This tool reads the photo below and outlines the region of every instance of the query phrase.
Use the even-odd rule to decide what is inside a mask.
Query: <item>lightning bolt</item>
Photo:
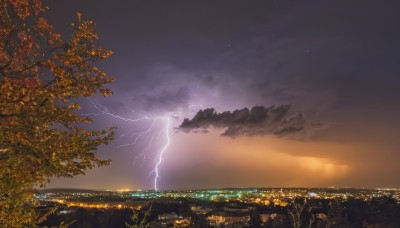
[[[129,118],[121,116],[111,112],[108,108],[97,103],[92,101],[93,106],[98,112],[87,113],[81,115],[92,116],[107,116],[126,122],[132,122],[151,121],[146,130],[137,132],[132,131],[121,134],[117,142],[123,139],[121,138],[129,137],[132,142],[124,144],[120,144],[116,146],[117,150],[119,148],[136,145],[140,139],[147,135],[151,135],[150,140],[148,140],[147,145],[141,152],[134,157],[134,158],[132,163],[134,167],[138,158],[142,158],[142,162],[141,167],[142,167],[146,159],[146,155],[150,154],[150,149],[156,145],[157,145],[158,140],[161,133],[165,134],[166,143],[158,150],[157,157],[154,167],[150,175],[154,173],[153,186],[154,190],[158,191],[158,186],[160,177],[160,167],[163,161],[163,157],[165,154],[170,144],[171,139],[170,134],[171,120],[169,115],[152,117],[139,113],[131,109],[126,108],[131,112],[137,115],[137,118]],[[161,122],[164,123],[162,128],[158,130],[156,129],[156,125]]]
[[[169,129],[170,125],[170,119],[168,118],[166,118],[166,122],[165,133],[167,141],[163,148],[161,150],[159,154],[159,158],[157,163],[156,163],[154,171],[155,173],[154,184],[154,188],[157,192],[158,189],[157,187],[159,176],[160,178],[159,171],[159,167],[161,164],[163,160],[163,155],[167,149],[170,143]]]

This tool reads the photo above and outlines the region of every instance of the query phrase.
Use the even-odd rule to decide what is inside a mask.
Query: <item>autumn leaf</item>
[[[97,147],[107,143],[114,138],[113,128],[106,130],[89,130],[82,127],[82,123],[91,123],[91,119],[77,114],[76,110],[82,108],[75,102],[77,98],[100,94],[104,96],[111,95],[112,91],[104,86],[114,80],[98,67],[97,61],[102,61],[111,56],[112,52],[95,46],[94,42],[98,40],[98,35],[95,31],[95,22],[88,20],[84,20],[82,14],[77,13],[77,20],[73,24],[73,33],[69,39],[64,39],[43,16],[47,8],[38,0],[2,0],[0,4],[0,160],[0,227],[36,227],[39,217],[35,210],[38,203],[34,193],[34,187],[43,186],[53,177],[71,177],[84,173],[88,169],[109,164],[110,161],[98,159],[95,155]]]

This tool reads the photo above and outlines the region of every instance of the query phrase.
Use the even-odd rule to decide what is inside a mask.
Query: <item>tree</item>
[[[126,222],[125,224],[127,228],[137,228],[152,227],[150,226],[154,224],[154,221],[149,221],[149,217],[152,212],[152,206],[151,206],[145,211],[139,211],[133,210],[133,214],[131,218],[131,222]]]
[[[307,202],[306,198],[301,200],[296,198],[292,200],[291,207],[290,211],[288,208],[288,214],[291,216],[294,228],[298,228],[301,227],[301,217],[306,206]]]
[[[86,124],[91,123],[91,119],[77,114],[76,110],[80,109],[77,98],[100,94],[105,96],[113,93],[104,86],[114,80],[98,67],[98,63],[108,58],[113,52],[95,46],[94,42],[99,39],[95,31],[95,22],[88,20],[83,20],[81,14],[77,13],[77,21],[72,24],[73,32],[69,40],[63,40],[53,27],[42,15],[47,9],[40,0],[0,0],[0,182],[0,227],[12,227],[33,226],[41,220],[33,208],[38,204],[33,191],[35,187],[42,186],[49,181],[51,177],[71,177],[84,173],[86,169],[109,164],[109,160],[100,160],[95,155],[98,146],[109,142],[113,137],[113,128],[106,130],[87,130]]]
[[[292,222],[292,224],[294,228],[298,228],[308,226],[306,227],[311,227],[315,221],[315,215],[311,214],[307,219],[308,220],[303,220],[301,219],[305,217],[304,216],[309,205],[307,199],[308,198],[299,199],[301,198],[294,198],[291,203],[290,208],[289,210],[288,208],[288,214],[290,215]]]
[[[327,214],[329,221],[327,225],[329,227],[347,227],[351,226],[347,221],[345,215],[345,206],[340,201],[333,199],[329,202],[327,213]]]

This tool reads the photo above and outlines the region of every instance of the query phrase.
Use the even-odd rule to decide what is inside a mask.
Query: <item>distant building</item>
[[[250,220],[250,216],[248,212],[234,211],[221,211],[207,217],[210,223],[210,225],[220,226],[221,225],[230,225],[237,224],[248,225],[248,224]]]
[[[74,212],[77,210],[75,209],[63,209],[65,210],[61,210],[57,212],[57,215],[65,214],[69,214]]]
[[[175,219],[173,226],[174,224],[174,227],[189,227],[190,223],[190,221],[186,218],[182,218],[178,219]]]
[[[272,220],[276,218],[277,216],[277,214],[273,213],[271,214],[260,214],[260,218],[262,223],[266,223],[270,220]]]
[[[190,223],[189,219],[185,218],[183,218],[180,216],[179,216],[174,212],[170,213],[160,214],[158,216],[159,227],[172,227],[170,226],[177,227],[187,227],[191,224]]]
[[[216,209],[214,208],[202,206],[191,206],[191,211],[197,214],[207,214],[214,211]]]
[[[170,213],[160,214],[158,216],[158,220],[168,220],[177,219],[179,218],[177,214],[174,212]]]
[[[249,208],[245,207],[247,208],[242,208],[234,207],[236,208],[228,207],[223,207],[223,210],[227,212],[249,212]]]
[[[317,194],[313,192],[309,192],[309,196],[314,198],[318,196]]]
[[[286,207],[288,204],[289,203],[280,199],[274,199],[273,201],[275,206],[279,206]]]

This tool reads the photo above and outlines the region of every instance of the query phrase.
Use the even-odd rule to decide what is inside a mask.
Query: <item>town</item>
[[[36,197],[40,200],[41,204],[37,209],[43,213],[55,210],[42,225],[52,226],[62,223],[69,223],[70,227],[81,227],[87,224],[106,227],[327,227],[346,227],[350,226],[361,227],[398,227],[400,223],[400,189],[370,189],[336,188],[242,188],[172,191],[131,191],[127,189],[118,191],[101,191],[69,189],[54,189],[38,191]]]

